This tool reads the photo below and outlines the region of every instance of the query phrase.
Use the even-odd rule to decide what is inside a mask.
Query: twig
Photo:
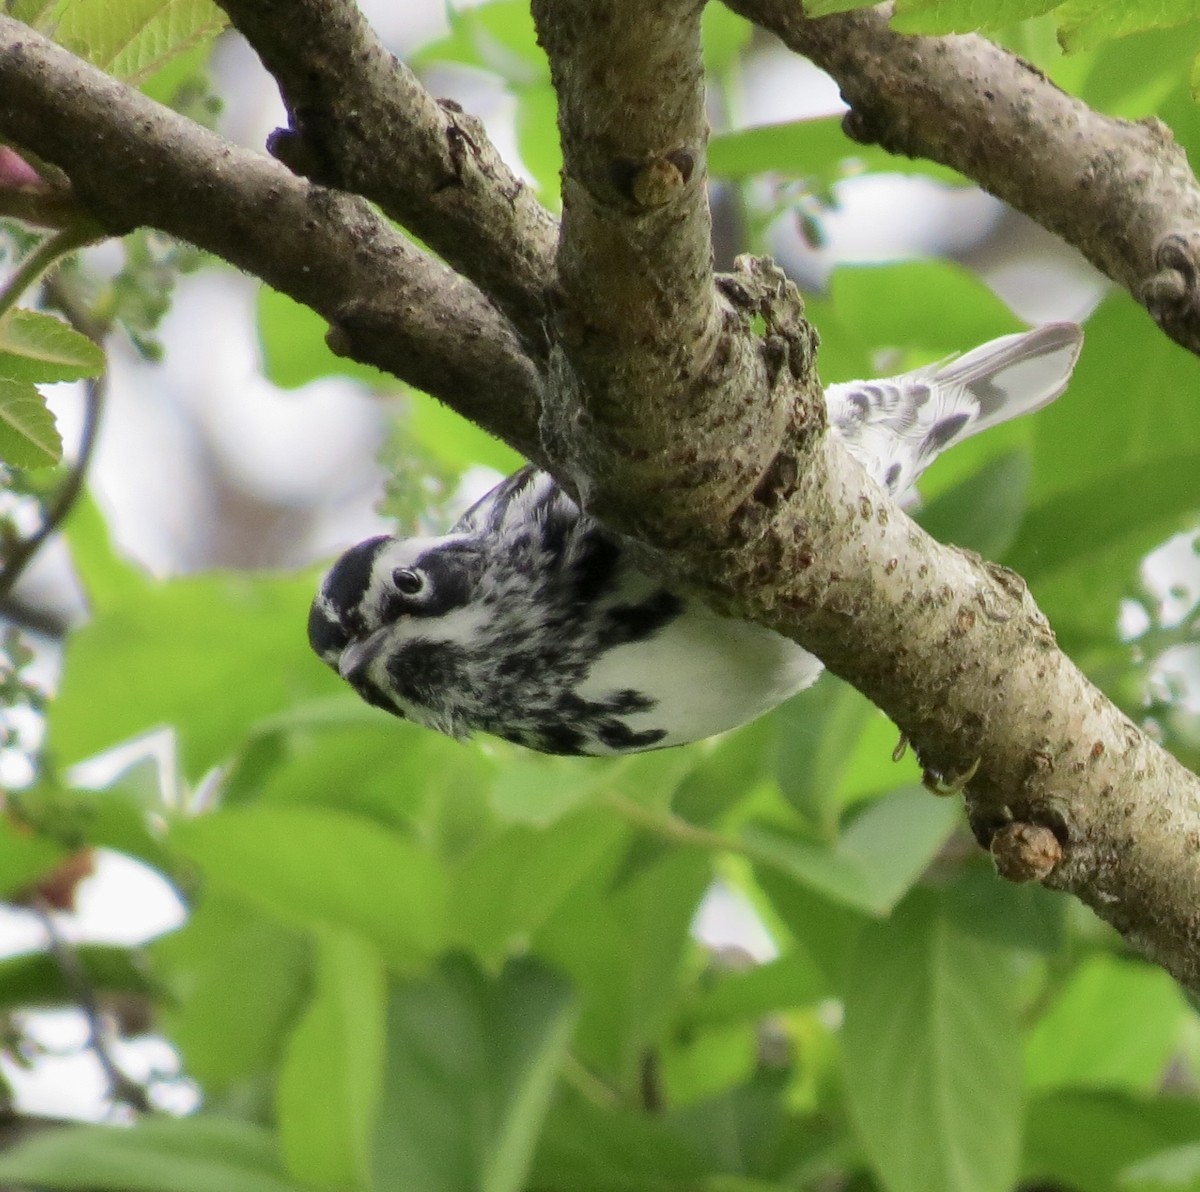
[[[109,1083],[109,1092],[113,1100],[127,1105],[137,1112],[145,1113],[153,1111],[146,1089],[123,1072],[117,1065],[109,1052],[101,1011],[89,977],[74,950],[60,933],[47,904],[40,897],[30,905],[46,933],[49,950],[57,965],[72,999],[84,1015],[88,1029],[88,1047],[95,1055]]]
[[[66,227],[41,241],[37,247],[24,261],[0,291],[0,320],[9,312],[29,286],[61,259],[102,236],[98,226],[88,221]]]
[[[79,499],[94,453],[107,393],[107,372],[85,382],[84,419],[76,459],[35,531],[15,546],[0,568],[0,603],[8,597],[28,565],[47,540],[62,526]],[[73,328],[100,344],[109,329],[109,324],[97,319],[76,297],[55,272],[45,283],[46,295],[67,317]],[[35,258],[42,258],[42,268],[88,242],[92,236],[80,239],[81,229],[76,227],[50,238],[33,254],[22,268],[23,273]],[[5,290],[6,294],[14,289],[15,278]]]
[[[694,825],[669,811],[661,812],[646,808],[625,796],[612,792],[603,795],[603,802],[630,824],[653,833],[670,843],[720,852],[726,852],[741,855],[750,855],[751,851],[745,843],[734,838]]]
[[[85,391],[84,420],[77,457],[37,529],[14,547],[0,568],[0,602],[8,596],[33,558],[43,545],[62,525],[78,501],[93,456],[104,406],[107,387],[107,373],[87,380]]]

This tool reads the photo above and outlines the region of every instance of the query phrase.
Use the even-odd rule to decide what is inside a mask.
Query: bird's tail
[[[914,500],[913,484],[934,459],[949,447],[1002,422],[1042,408],[1059,395],[1066,386],[1080,350],[1083,335],[1077,324],[1061,322],[993,340],[963,355],[899,376],[827,386],[826,397],[831,426],[867,471],[902,502]]]
[[[937,385],[952,389],[962,388],[977,405],[977,412],[962,427],[937,445],[938,451],[1008,420],[1043,408],[1060,395],[1066,387],[1082,347],[1082,332],[1078,325],[1068,322],[1057,322],[1044,325],[1031,331],[998,338],[962,355],[931,367],[927,377]],[[936,436],[938,428],[935,424],[930,433]]]

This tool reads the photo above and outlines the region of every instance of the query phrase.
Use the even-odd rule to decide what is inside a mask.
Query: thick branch
[[[781,454],[764,484],[730,524],[707,524],[708,542],[684,555],[697,579],[726,592],[737,613],[793,636],[885,711],[914,743],[925,766],[947,774],[975,772],[966,790],[968,813],[981,842],[989,846],[1009,821],[1048,828],[1063,850],[1038,875],[1046,884],[1072,892],[1194,991],[1200,982],[1200,780],[1145,735],[1081,674],[1056,645],[1052,631],[1018,575],[931,539],[869,482],[833,443],[817,444],[815,449]]]
[[[851,110],[844,123],[851,137],[909,157],[924,157],[952,167],[1062,237],[1143,304],[1168,336],[1200,355],[1200,185],[1167,127],[1153,118],[1135,123],[1104,116],[1061,90],[1029,64],[980,36],[914,37],[894,33],[879,10],[863,10],[816,19],[805,18],[799,0],[725,0],[730,7],[773,33],[835,77]]]
[[[788,412],[770,397],[767,364],[751,336],[727,334],[726,324],[739,321],[714,285],[711,269],[711,227],[706,191],[703,73],[699,37],[702,0],[680,0],[648,6],[638,0],[534,0],[533,11],[558,95],[562,144],[564,213],[558,264],[560,291],[555,330],[560,348],[553,403],[543,410],[543,436],[593,509],[631,526],[646,503],[656,504],[658,528],[699,505],[727,513],[753,485],[778,443]],[[735,467],[713,470],[703,457],[710,451]]]
[[[749,262],[723,286],[728,306],[717,329],[688,235],[692,222],[687,185],[668,170],[672,152],[692,152],[687,136],[697,115],[692,5],[660,5],[651,17],[634,0],[544,1],[533,6],[559,93],[567,201],[560,259],[562,352],[546,407],[558,417],[552,454],[577,470],[580,490],[598,494],[611,525],[671,551],[657,566],[735,615],[772,626],[803,644],[890,715],[935,772],[976,774],[967,791],[972,823],[986,844],[1013,818],[1036,829],[1000,833],[1001,848],[1050,833],[1064,850],[1037,871],[1077,894],[1194,989],[1200,987],[1200,782],[1152,742],[1086,680],[1061,651],[1018,576],[930,540],[866,477],[837,441],[816,432],[810,344],[798,294],[773,269]],[[637,181],[669,179],[652,207],[639,202]],[[744,418],[747,407],[785,420],[784,426]],[[695,499],[695,479],[703,481],[708,499]],[[582,424],[569,418],[576,402],[584,413]],[[731,451],[728,427],[742,438]],[[608,451],[580,446],[599,439]]]
[[[529,351],[545,352],[545,299],[551,280],[558,224],[507,166],[486,137],[481,122],[452,105],[436,102],[408,68],[382,46],[353,0],[219,0],[238,29],[247,37],[277,81],[290,114],[291,130],[273,137],[271,150],[301,175],[365,196],[439,253],[448,263],[492,297],[520,331]]]
[[[399,235],[359,198],[311,184],[265,156],[239,149],[93,68],[11,18],[0,16],[0,134],[61,168],[69,176],[80,202],[113,235],[147,224],[185,239],[256,275],[322,314],[329,321],[334,349],[380,367],[445,400],[452,400],[459,412],[496,430],[533,458],[540,456],[536,426],[538,377],[507,322],[473,285]]]
[[[1064,848],[1061,860],[1048,848],[1049,881],[1079,895],[1193,989],[1200,989],[1200,783],[1136,729],[1064,657],[1018,578],[930,540],[869,482],[840,445],[823,434],[808,331],[795,292],[770,268],[752,262],[715,290],[708,272],[696,0],[639,7],[638,0],[538,0],[538,17],[560,90],[567,175],[561,293],[546,452],[538,446],[534,413],[539,381],[505,322],[472,286],[398,238],[359,201],[300,181],[273,161],[236,150],[91,70],[10,20],[0,18],[0,132],[67,170],[83,203],[114,231],[145,222],[186,237],[261,275],[331,318],[349,350],[424,385],[527,453],[585,481],[612,526],[665,549],[654,564],[726,610],[792,634],[894,717],[932,768],[951,773],[980,762],[967,794],[974,824],[985,841],[1008,816],[1049,830]]]

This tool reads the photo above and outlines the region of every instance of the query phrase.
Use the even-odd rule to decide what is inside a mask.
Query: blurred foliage
[[[307,652],[302,625],[318,577],[220,573],[153,581],[116,556],[94,507],[81,506],[68,534],[92,618],[70,638],[38,778],[0,817],[0,882],[10,899],[86,845],[116,850],[158,871],[188,904],[187,924],[141,951],[83,948],[78,959],[99,998],[141,997],[202,1091],[203,1109],[189,1117],[48,1132],[0,1154],[0,1181],[33,1187],[192,1192],[464,1192],[819,1191],[1004,1192],[1019,1185],[1091,1192],[1200,1189],[1200,1019],[1172,982],[1065,897],[996,880],[965,829],[956,803],[924,795],[912,760],[892,761],[895,729],[855,692],[829,677],[759,723],[691,748],[616,760],[544,758],[489,739],[460,745],[365,707]],[[1013,566],[1027,578],[1065,646],[1095,681],[1194,766],[1200,759],[1199,644],[1200,403],[1195,400],[1195,360],[1170,344],[1126,296],[1113,293],[1089,321],[1083,357],[1068,393],[1050,409],[962,445],[926,477],[921,518],[935,534]],[[1200,33],[1180,5],[900,0],[904,27],[943,31],[986,23],[1057,79],[1106,110],[1137,117],[1156,109],[1195,157],[1200,134],[1186,79]],[[971,275],[938,261],[837,269],[827,293],[810,296],[827,381],[918,365],[1017,328],[1012,314]],[[741,201],[750,249],[803,199],[815,228],[840,179],[861,171],[948,172],[845,142],[833,118],[717,131],[711,167]],[[14,0],[8,11],[58,33],[99,63],[183,103],[220,14],[205,2]],[[451,10],[448,33],[413,56],[417,68],[448,64],[498,77],[514,98],[519,149],[546,203],[558,204],[554,98],[524,0]],[[445,498],[471,468],[511,469],[516,457],[423,396],[409,394],[386,458],[397,481],[388,509],[407,529],[440,525]],[[123,269],[84,288],[87,301],[148,349],[182,256],[148,236],[128,241]],[[329,352],[315,315],[264,289],[257,317],[268,376],[289,387],[335,372],[390,390],[395,384]],[[0,376],[29,387],[57,369],[92,367],[43,315],[0,323]],[[741,75],[758,44],[744,22],[710,5],[704,50],[719,110],[736,111]],[[740,945],[702,947],[691,927],[715,887],[738,897],[769,933],[776,954],[760,962]],[[0,1012],[61,1005],[69,996],[60,967],[33,953],[0,962]],[[73,790],[58,778],[70,765],[125,742],[135,757],[103,791]],[[0,667],[0,699],[41,708],[23,644],[10,635]],[[44,426],[10,413],[0,386],[0,418],[55,456]],[[161,731],[175,741],[174,764],[135,747]]]

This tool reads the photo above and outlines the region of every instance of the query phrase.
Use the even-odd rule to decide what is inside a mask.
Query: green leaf
[[[752,1078],[759,1062],[759,1024],[747,1021],[727,1023],[689,1031],[670,1040],[658,1053],[664,1100],[675,1109],[696,1107],[700,1102],[719,1097],[730,1089],[743,1084]]]
[[[91,498],[84,493],[77,502],[67,523],[66,534],[70,546],[72,561],[84,587],[93,616],[102,608],[123,599],[132,600],[140,598],[151,586],[149,576],[118,553],[113,543],[103,514]]]
[[[670,1121],[620,1106],[601,1108],[565,1090],[552,1106],[537,1156],[531,1188],[568,1189],[572,1192],[680,1192],[693,1189],[719,1192],[719,1184],[705,1178],[708,1171],[696,1152]]]
[[[1079,652],[1094,642],[1112,641],[1120,602],[1134,582],[1143,554],[1200,508],[1200,499],[1186,482],[1196,464],[1184,448],[1200,440],[1200,404],[1192,399],[1195,358],[1165,338],[1144,334],[1144,313],[1128,297],[1110,295],[1089,321],[1085,346],[1068,391],[1035,418],[1020,420],[1033,428],[1035,465],[1030,507],[1019,541],[1004,561],[1030,578],[1037,598],[1067,649]],[[1120,394],[1114,394],[1112,377],[1121,376]]]
[[[926,531],[941,542],[952,543],[977,552],[985,558],[994,560],[1003,556],[1019,533],[1025,511],[1025,499],[1031,476],[1031,463],[1028,451],[1010,451],[991,459],[972,475],[950,488],[944,490],[917,513],[917,519]]]
[[[162,802],[149,806],[130,786],[135,776],[127,771],[121,782],[108,789],[80,794],[81,806],[85,814],[85,833],[87,842],[96,847],[111,849],[142,861],[167,876],[171,876],[173,859],[163,844],[159,831],[152,827],[163,806]],[[157,765],[153,759],[143,759],[139,765],[157,776]]]
[[[386,981],[377,951],[347,934],[324,933],[319,937],[316,990],[312,1002],[290,1038],[278,1083],[276,1104],[281,1150],[288,1168],[297,1178],[325,1189],[366,1188],[370,1183],[370,1153],[381,1086],[385,1036]]]
[[[827,839],[836,833],[841,782],[854,755],[855,745],[875,713],[873,705],[853,688],[830,675],[783,704],[774,715],[777,728],[777,777],[781,792],[806,825],[818,835]]]
[[[767,172],[814,180],[827,187],[850,174],[868,171],[880,173],[932,175],[950,181],[961,181],[961,175],[928,161],[896,157],[877,147],[851,141],[845,136],[840,115],[754,126],[715,135],[709,143],[709,171],[715,176],[741,181]],[[720,8],[705,11],[728,11]]]
[[[445,878],[430,854],[409,840],[370,821],[326,809],[266,806],[229,809],[179,823],[170,830],[169,844],[200,865],[207,881],[284,920],[312,928],[340,927],[359,934],[379,947],[388,962],[405,971],[424,963],[440,949],[445,938]]]
[[[0,959],[0,1011],[6,1012],[33,1007],[76,1007],[79,991],[69,985],[56,958],[44,952],[38,952]],[[86,975],[89,987],[102,997],[114,994],[127,994],[158,999],[163,992],[160,984],[147,975],[144,964],[128,949],[116,946],[84,945],[73,948],[74,955]]]
[[[845,12],[873,6],[872,0],[806,0],[805,7],[805,15],[811,17],[818,17],[840,12]]]
[[[829,982],[803,948],[797,947],[774,960],[742,970],[728,969],[704,977],[700,990],[680,1007],[680,1023],[684,1034],[694,1026],[704,1026],[744,1020],[758,1020],[773,1012],[809,1004],[833,994]]]
[[[721,5],[706,5],[702,15],[702,40],[705,68],[710,74],[719,75],[724,74],[750,44],[754,28],[747,20]]]
[[[188,1118],[144,1118],[131,1128],[92,1126],[44,1131],[0,1154],[0,1180],[39,1187],[136,1192],[304,1192],[284,1174],[277,1156],[274,1137],[268,1130],[246,1122],[203,1114]]]
[[[253,1088],[276,1070],[288,1034],[302,1010],[313,970],[312,941],[295,929],[261,915],[241,901],[211,888],[190,912],[184,927],[150,944],[155,969],[174,995],[163,1008],[165,1026],[173,1043],[182,1052],[188,1074],[200,1082],[211,1098],[238,1089]]]
[[[432,60],[461,62],[490,71],[517,88],[533,83],[549,80],[549,68],[545,56],[537,42],[536,33],[528,4],[521,0],[491,0],[476,6],[448,9],[448,15],[451,32],[448,37],[426,45],[416,59],[418,63],[425,64]]]
[[[861,1143],[887,1192],[1009,1192],[1015,1182],[1019,1161],[1022,1107],[1021,1066],[1011,975],[1005,951],[962,934],[936,894],[919,890],[900,906],[889,921],[869,925],[859,938],[846,978],[844,1040],[847,1092]]]
[[[712,857],[704,851],[676,849],[663,853],[616,882],[622,858],[595,867],[579,881],[535,936],[535,950],[574,981],[583,1002],[574,1048],[582,1061],[624,1087],[635,1088],[644,1051],[658,1041],[671,1019],[684,979],[684,961],[691,948],[690,925],[712,877]]]
[[[707,1192],[781,1192],[785,1189],[815,1189],[823,1187],[834,1171],[861,1167],[860,1156],[850,1153],[853,1144],[845,1141],[844,1113],[840,1104],[832,1115],[801,1116],[793,1111],[801,1095],[793,1073],[762,1068],[749,1080],[699,1104],[684,1107],[671,1113],[673,1127],[689,1141],[713,1172],[706,1181],[684,1184],[686,1188],[701,1187]],[[810,1070],[814,1059],[807,1039],[798,1042],[805,1052],[803,1067]],[[854,1181],[863,1179],[856,1170],[847,1182],[847,1188],[867,1187]]]
[[[828,845],[790,837],[763,826],[749,826],[741,836],[755,862],[768,864],[828,898],[873,915],[887,915],[925,869],[953,830],[959,814],[955,801],[932,798],[923,788],[902,788],[868,804],[833,843]]]
[[[118,78],[135,84],[147,78],[173,58],[199,43],[213,39],[228,24],[225,15],[211,0],[111,0],[71,0],[57,25],[56,39],[83,58]]]
[[[310,652],[303,634],[316,579],[214,574],[155,584],[129,584],[111,592],[109,601],[94,610],[93,620],[69,638],[62,688],[49,713],[52,745],[64,762],[77,761],[144,731],[169,724],[179,734],[184,772],[196,777],[234,753],[249,726],[301,699],[340,692],[339,680]]]
[[[772,768],[772,747],[776,739],[775,717],[766,716],[720,737],[708,747],[693,751],[694,765],[681,779],[671,798],[672,809],[680,818],[697,825],[710,825],[767,781]]]
[[[69,0],[10,0],[5,9],[8,15],[45,33],[52,30],[58,13]]]
[[[1062,1091],[1031,1100],[1027,1115],[1025,1155],[1022,1162],[1022,1184],[1050,1183],[1087,1192],[1124,1192],[1137,1184],[1125,1183],[1129,1173],[1144,1161],[1178,1147],[1194,1145],[1200,1134],[1200,1103],[1189,1097],[1142,1097],[1110,1090]]]
[[[1005,561],[1031,582],[1068,568],[1082,559],[1131,543],[1136,553],[1146,550],[1200,509],[1200,494],[1194,479],[1200,471],[1200,451],[1113,467],[1105,476],[1073,490],[1054,494],[1029,511],[1018,543]],[[1062,533],[1063,526],[1072,527],[1069,536]]]
[[[1064,956],[1069,941],[1068,914],[1073,901],[1066,893],[1050,890],[1037,883],[1015,884],[998,879],[991,861],[980,858],[967,867],[947,890],[948,910],[965,933],[1010,949],[1056,957]]]
[[[912,363],[928,363],[972,349],[992,338],[1022,329],[1010,310],[976,276],[960,266],[939,260],[867,266],[839,266],[831,280],[834,310],[850,326],[870,329],[872,345],[908,349],[920,354]],[[922,297],[919,304],[912,300],[917,293]]]
[[[983,29],[1001,28],[1048,12],[1059,4],[1061,0],[897,0],[895,15],[890,23],[899,33],[937,35],[974,32]]]
[[[595,798],[598,791],[611,781],[614,768],[620,768],[625,758],[616,762],[587,758],[545,756],[518,748],[512,750],[498,768],[489,795],[489,804],[498,817],[506,822],[544,827],[574,812]]]
[[[354,378],[369,388],[383,392],[396,392],[402,384],[391,375],[334,353],[326,343],[327,321],[314,311],[263,283],[257,292],[257,325],[265,375],[277,386],[292,390],[324,376],[339,375]]]
[[[1195,0],[1153,0],[1149,3],[1131,3],[1127,0],[1066,0],[1057,9],[1060,42],[1067,53],[1090,49],[1106,42],[1142,30],[1181,25],[1196,19]]]
[[[59,462],[62,455],[62,441],[54,418],[41,394],[29,383],[0,376],[0,462],[25,469],[50,466]]]
[[[1193,396],[1195,357],[1161,335],[1145,335],[1144,310],[1122,291],[1110,294],[1088,321],[1084,347],[1066,393],[1034,418],[1021,420],[1034,431],[1034,487],[1030,504],[1036,510],[1050,495],[1099,490],[1098,486],[1137,464],[1172,461],[1188,454],[1187,446],[1200,441],[1200,405]],[[1089,533],[1086,522],[1059,536],[1069,542],[1078,532]],[[1120,392],[1114,393],[1113,376],[1121,376]]]
[[[524,946],[574,888],[602,859],[609,858],[626,829],[610,812],[589,808],[563,819],[541,831],[517,824],[486,838],[459,859],[453,879],[450,904],[451,938],[460,946],[471,949],[487,966],[498,966],[510,952]]]
[[[561,206],[560,184],[563,161],[557,126],[558,104],[557,96],[549,81],[544,81],[514,88],[517,105],[515,117],[515,131],[520,159],[536,181],[538,197],[547,206],[556,212]]]
[[[518,1192],[523,1183],[576,1013],[570,986],[532,958],[511,962],[497,980],[489,980],[463,958],[447,959],[427,981],[404,984],[394,992],[388,1012],[388,1049],[374,1154],[377,1192],[419,1189],[423,1192]]]
[[[10,814],[0,815],[0,896],[8,896],[32,883],[53,868],[69,851],[63,843],[18,824]]]
[[[474,463],[489,467],[502,474],[508,474],[522,466],[525,461],[507,445],[491,436],[456,413],[447,406],[426,395],[412,393],[405,426],[423,450],[440,463],[460,472]]]
[[[1193,21],[1190,25],[1166,29],[1147,30],[1107,43],[1090,53],[1077,55],[1059,64],[1083,68],[1083,77],[1078,87],[1066,82],[1066,88],[1092,107],[1110,115],[1132,120],[1161,112],[1168,124],[1176,123],[1165,109],[1178,94],[1180,81],[1193,65],[1200,45],[1200,21]],[[1063,78],[1055,78],[1063,86]]]
[[[1145,963],[1101,954],[1080,964],[1048,1010],[1039,1019],[1026,1039],[1025,1056],[1028,1087],[1038,1091],[1065,1086],[1122,1086],[1149,1093],[1159,1085],[1166,1068],[1177,1051],[1188,1010],[1180,990],[1166,973]]]
[[[11,312],[8,317],[0,321],[0,376],[35,383],[48,383],[77,380],[98,375],[104,370],[106,363],[104,352],[91,340],[57,318],[35,311],[19,309]]]

